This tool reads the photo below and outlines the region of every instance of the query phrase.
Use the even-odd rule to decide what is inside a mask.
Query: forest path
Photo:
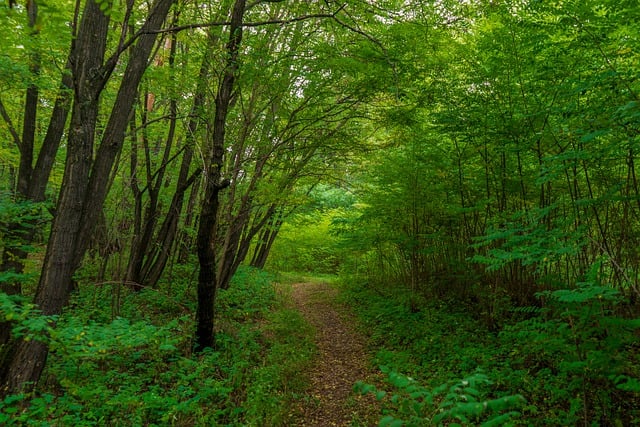
[[[309,372],[310,384],[306,399],[300,403],[301,420],[295,425],[302,426],[364,426],[377,425],[379,412],[373,395],[362,396],[351,391],[356,381],[371,378],[373,374],[367,363],[368,356],[365,350],[365,338],[354,329],[352,315],[341,309],[336,302],[338,290],[326,283],[298,283],[293,285],[292,295],[295,305],[305,318],[316,330],[316,344],[319,352],[314,365]]]

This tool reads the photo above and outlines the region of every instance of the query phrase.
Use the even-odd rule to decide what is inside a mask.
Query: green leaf
[[[379,425],[381,427],[402,427],[404,423],[403,422],[402,420],[397,419],[392,416],[385,416],[380,420]]]

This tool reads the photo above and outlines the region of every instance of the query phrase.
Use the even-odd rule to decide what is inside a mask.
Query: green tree
[[[7,47],[3,68],[3,94],[9,95],[10,103],[5,103],[4,96],[0,99],[0,112],[10,139],[17,150],[17,165],[12,164],[8,186],[14,202],[27,206],[29,202],[36,206],[45,200],[46,188],[63,134],[69,110],[71,80],[62,45],[69,42],[71,35],[66,29],[65,14],[71,11],[71,2],[63,2],[56,6],[39,6],[36,0],[25,2],[26,27],[23,21],[24,17],[22,7],[2,12],[3,27],[14,29],[3,36],[2,44]],[[14,273],[5,276],[13,279],[22,273],[29,246],[35,238],[38,216],[33,214],[33,209],[27,209],[32,211],[29,219],[14,219],[5,225],[0,271]],[[0,279],[0,289],[11,294],[21,294],[20,281]],[[51,113],[48,127],[39,117],[44,113]],[[24,103],[20,109],[13,100],[24,97]],[[56,40],[45,48],[42,44],[43,39]],[[5,327],[0,342],[5,343],[8,338]],[[60,81],[58,89],[54,81]],[[16,123],[20,114],[20,124]]]
[[[87,2],[77,29],[70,55],[71,71],[73,78],[74,98],[67,147],[67,157],[61,191],[36,295],[35,302],[45,315],[58,315],[68,301],[72,288],[72,276],[80,263],[107,193],[110,173],[123,142],[126,128],[137,90],[156,39],[155,31],[161,28],[173,0],[158,0],[149,8],[147,18],[139,30],[126,39],[132,9],[127,9],[119,42],[111,57],[105,61],[110,20],[110,3]],[[32,386],[36,383],[43,369],[48,350],[45,342],[16,340],[8,351],[8,358],[2,366],[2,395],[10,394]],[[127,46],[132,49],[99,146],[94,147],[101,94]]]

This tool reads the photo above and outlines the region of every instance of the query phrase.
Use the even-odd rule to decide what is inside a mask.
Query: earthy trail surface
[[[293,285],[292,297],[298,310],[316,330],[316,342],[319,354],[309,375],[310,379],[309,398],[300,403],[301,420],[295,425],[304,426],[364,426],[377,425],[378,411],[375,399],[371,396],[360,396],[352,391],[355,381],[371,379],[373,374],[368,366],[363,337],[353,327],[353,319],[350,314],[340,308],[335,301],[337,289],[325,283],[299,283]]]

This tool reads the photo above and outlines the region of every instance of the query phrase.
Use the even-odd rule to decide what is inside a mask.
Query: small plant
[[[58,316],[45,316],[37,309],[35,304],[28,302],[26,297],[18,295],[9,295],[0,291],[0,322],[8,322],[12,328],[12,333],[14,337],[28,340],[35,340],[48,341],[50,332],[53,330],[51,326]]]
[[[387,399],[390,413],[382,418],[378,425],[382,427],[417,426],[428,424],[433,425],[481,425],[485,427],[496,426],[515,425],[510,422],[521,415],[517,410],[523,406],[525,399],[519,395],[508,396],[499,398],[488,398],[486,390],[492,383],[483,373],[476,373],[461,380],[453,380],[432,389],[427,388],[411,378],[382,367],[382,371],[387,374],[389,383],[397,390],[390,394],[372,385],[360,382],[355,385],[355,390],[363,394],[374,393],[379,400]]]

